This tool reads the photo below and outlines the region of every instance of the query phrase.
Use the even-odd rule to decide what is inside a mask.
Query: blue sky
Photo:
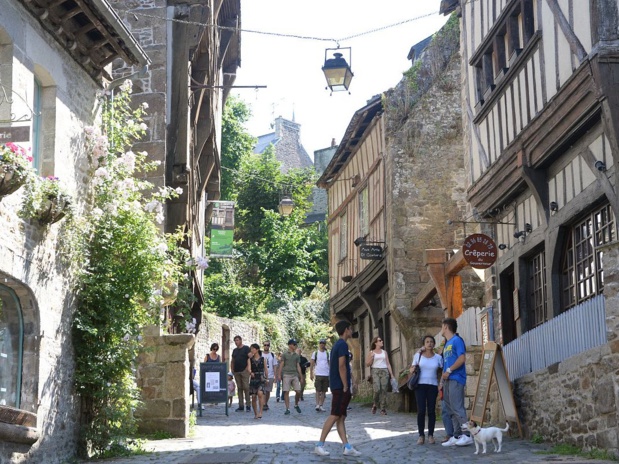
[[[440,0],[324,0],[305,1],[293,0],[241,0],[242,42],[241,67],[238,71],[235,85],[267,85],[266,89],[235,89],[231,92],[239,96],[251,106],[254,115],[246,127],[256,136],[271,132],[270,124],[278,115],[291,120],[294,112],[296,122],[301,123],[301,140],[311,157],[314,151],[329,146],[333,137],[339,143],[353,114],[373,96],[395,86],[410,66],[407,56],[411,46],[437,31],[448,19],[438,13]],[[322,41],[318,38],[339,39],[368,32],[362,36],[339,41],[340,47],[352,47],[351,66],[355,75],[350,86],[351,95],[345,92],[329,94],[321,68],[325,58],[325,49],[338,47],[336,41]],[[246,32],[251,30],[270,33],[314,37],[310,40]],[[379,31],[370,31],[425,15],[429,16]]]

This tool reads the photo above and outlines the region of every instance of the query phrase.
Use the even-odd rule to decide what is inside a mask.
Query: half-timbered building
[[[491,310],[494,322],[490,333],[503,345],[511,378],[516,380],[516,393],[525,430],[548,438],[572,441],[580,445],[617,449],[616,412],[617,379],[607,374],[617,369],[616,326],[617,311],[606,302],[615,292],[606,292],[607,280],[616,273],[617,264],[613,246],[617,239],[617,217],[619,210],[615,169],[619,155],[617,132],[619,120],[618,80],[614,76],[619,73],[619,17],[617,0],[456,0],[442,2],[442,12],[456,11],[461,17],[461,38],[464,81],[462,98],[468,187],[467,196],[471,206],[483,221],[493,224],[496,241],[500,248],[498,261],[486,274],[486,304]],[[562,399],[548,402],[548,391]],[[578,428],[569,419],[578,416]],[[580,416],[586,403],[588,412]]]

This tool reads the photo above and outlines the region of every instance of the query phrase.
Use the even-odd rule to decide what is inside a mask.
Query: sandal
[[[375,414],[377,410],[377,409],[376,405],[373,405],[372,408],[372,414]]]
[[[381,411],[381,415],[387,415],[387,413],[385,409],[382,409]]]

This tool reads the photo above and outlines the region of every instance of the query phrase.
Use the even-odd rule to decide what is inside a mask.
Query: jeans
[[[468,421],[464,405],[465,387],[466,386],[454,380],[447,380],[444,384],[443,393],[444,391],[444,403],[445,405],[454,428],[454,434],[451,436],[458,437],[462,435],[461,425]]]
[[[371,373],[373,380],[374,401],[374,405],[382,410],[386,409],[386,405],[387,387],[389,379],[389,373],[387,369],[382,368],[371,368]]]
[[[433,436],[435,427],[436,417],[436,402],[438,394],[438,386],[427,384],[419,384],[416,389],[415,392],[418,410],[417,421],[419,436],[424,436],[425,419],[426,411],[428,416],[428,436]]]

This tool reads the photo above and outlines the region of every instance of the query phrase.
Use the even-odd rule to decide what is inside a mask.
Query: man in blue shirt
[[[351,370],[349,360],[349,352],[347,341],[352,335],[352,328],[350,322],[346,321],[340,321],[335,324],[335,329],[340,338],[334,345],[331,351],[329,375],[329,384],[332,394],[331,413],[324,423],[321,435],[320,440],[315,447],[314,453],[321,456],[327,456],[331,454],[324,449],[324,445],[326,438],[335,423],[336,425],[338,434],[344,445],[343,454],[347,456],[359,456],[362,454],[352,447],[348,442],[345,425],[347,413],[347,408],[350,402],[352,396],[350,387],[351,383]]]
[[[444,364],[442,378],[443,386],[444,402],[448,415],[453,423],[454,433],[450,439],[442,444],[442,446],[465,446],[473,443],[473,438],[462,433],[461,425],[468,421],[464,405],[466,378],[466,349],[465,344],[461,337],[456,334],[457,330],[457,321],[453,318],[445,318],[442,322],[441,334],[447,340],[443,350]]]

